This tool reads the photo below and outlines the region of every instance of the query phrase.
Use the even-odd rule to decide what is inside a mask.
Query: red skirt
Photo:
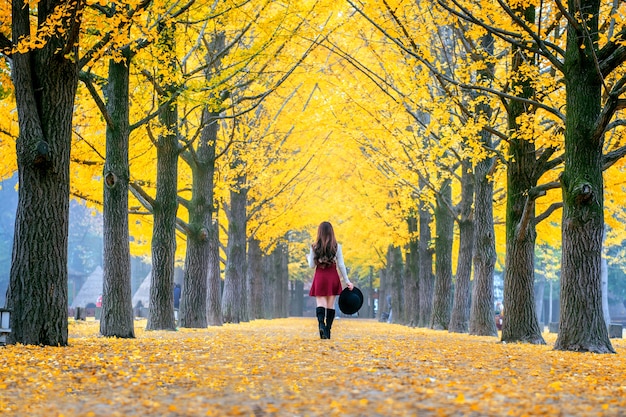
[[[325,268],[316,267],[312,285],[309,294],[311,296],[326,296],[341,295],[342,287],[336,264],[333,264]]]

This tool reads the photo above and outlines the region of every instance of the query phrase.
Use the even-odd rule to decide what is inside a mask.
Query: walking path
[[[455,416],[621,416],[626,408],[625,360],[626,344],[623,339],[612,339],[617,355],[599,355],[553,351],[554,334],[545,334],[548,345],[501,344],[497,338],[471,336],[358,319],[339,319],[334,326],[332,340],[320,340],[315,317],[268,320],[198,330],[182,329],[176,332],[146,332],[144,320],[137,320],[137,339],[128,340],[99,337],[97,321],[70,322],[70,346],[63,348],[20,346],[0,347],[0,415],[37,417],[110,416]]]

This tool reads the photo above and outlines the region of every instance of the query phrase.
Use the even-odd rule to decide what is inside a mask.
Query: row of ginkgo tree
[[[295,45],[293,39],[308,20],[275,8],[273,2],[220,3],[210,7],[190,1],[170,10],[159,2],[145,1],[134,5],[110,3],[106,5],[54,2],[34,10],[14,2],[11,36],[3,36],[3,54],[11,61],[18,114],[17,161],[20,183],[13,259],[7,304],[13,311],[11,342],[60,346],[67,345],[67,224],[70,193],[102,204],[104,219],[104,273],[103,306],[100,330],[104,336],[134,337],[132,308],[130,298],[130,244],[143,240],[151,241],[152,276],[149,329],[175,329],[173,306],[173,274],[178,239],[182,234],[188,241],[180,325],[196,327],[222,323],[221,306],[234,303],[225,320],[235,322],[247,319],[247,303],[238,291],[246,278],[240,269],[232,272],[227,263],[236,249],[241,253],[241,241],[228,247],[224,296],[220,300],[220,242],[216,220],[216,207],[234,204],[226,199],[215,200],[213,183],[218,165],[225,174],[227,166],[236,166],[236,155],[246,151],[236,129],[241,116],[254,111],[286,79],[317,42]],[[77,97],[79,78],[88,91],[98,113],[86,112],[74,117],[74,110],[90,107]],[[70,190],[70,171],[84,175],[79,178],[101,178],[105,194],[100,198],[88,180],[76,182]],[[44,21],[57,19],[58,34],[44,30]],[[40,16],[36,33],[30,33],[29,13]],[[152,220],[128,222],[128,211]],[[154,225],[148,240],[141,233],[146,224]],[[191,167],[184,170],[177,165],[181,158]],[[28,43],[36,37],[42,42],[35,47]],[[237,193],[246,187],[232,185],[232,192]],[[230,281],[236,280],[234,291],[227,291]],[[181,205],[189,211],[188,217],[180,214]],[[237,218],[232,218],[228,228],[236,227]],[[93,21],[99,21],[98,29],[89,29]],[[71,168],[70,162],[80,162],[81,167]],[[106,143],[97,138],[105,131]],[[302,4],[304,16],[309,5]],[[219,126],[225,133],[219,138]],[[89,176],[88,167],[96,167]],[[228,237],[238,235],[232,229]]]
[[[411,191],[439,214],[438,207],[450,206],[449,215],[457,216],[445,191],[448,178],[459,177],[457,168],[469,162],[474,181],[464,183],[475,188],[473,201],[474,243],[460,248],[474,248],[474,291],[465,318],[483,317],[484,328],[468,326],[470,333],[494,333],[492,287],[495,250],[492,207],[493,179],[498,165],[506,167],[506,257],[504,288],[505,320],[501,340],[544,343],[538,324],[533,294],[535,245],[538,225],[559,207],[564,207],[560,231],[562,240],[561,279],[561,317],[556,349],[605,353],[613,352],[603,315],[600,277],[604,227],[603,171],[619,161],[626,149],[622,143],[606,150],[603,139],[609,130],[620,136],[620,113],[623,96],[623,47],[618,40],[625,36],[623,21],[614,14],[613,2],[568,2],[566,7],[519,5],[512,9],[503,2],[478,11],[471,2],[439,0],[436,4],[419,2],[404,8],[393,8],[386,3],[362,5],[349,2],[387,48],[397,50],[397,60],[379,60],[373,66],[360,51],[350,56],[351,63],[404,105],[414,122],[397,135],[398,150],[374,159],[373,163],[396,176],[398,185]],[[436,290],[432,301],[433,315],[428,325],[445,328],[450,324],[451,297],[445,294],[439,299]],[[435,287],[450,288],[451,278],[449,265],[435,264]],[[552,189],[561,189],[562,198],[549,200],[542,213],[537,214],[538,199]],[[435,218],[436,239],[445,240],[445,219]],[[407,147],[411,135],[423,138],[428,146]],[[378,150],[392,146],[370,138],[371,148]],[[464,285],[460,301],[471,298]],[[413,285],[429,289],[428,284],[418,279]],[[497,143],[506,143],[507,147],[496,147]],[[442,165],[441,160],[457,160]],[[435,165],[430,155],[440,160]],[[443,251],[436,258],[446,258]],[[385,68],[379,74],[375,67]]]

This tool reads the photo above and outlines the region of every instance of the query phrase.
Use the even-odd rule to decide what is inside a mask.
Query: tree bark
[[[379,321],[385,321],[385,314],[389,314],[391,305],[390,294],[387,275],[388,275],[387,268],[386,267],[379,269],[379,278],[378,301],[378,317],[377,317]],[[389,293],[389,297],[387,296]]]
[[[475,210],[474,283],[470,313],[470,326],[469,333],[474,335],[497,336],[494,313],[494,271],[496,259],[494,222],[493,217],[493,184],[490,176],[495,160],[493,156],[488,156],[475,165]],[[494,40],[489,33],[481,38],[481,47],[488,56],[493,56]],[[491,133],[485,129],[481,129],[481,141],[486,149],[493,148]],[[482,103],[477,106],[477,113],[485,117],[489,120],[493,111],[487,103]],[[494,73],[493,69],[478,73],[483,81],[491,81]],[[487,63],[488,69],[491,64]]]
[[[153,209],[152,261],[153,265],[150,290],[150,312],[147,324],[147,330],[176,330],[173,297],[176,242],[176,226],[178,203],[177,187],[179,150],[178,141],[178,115],[176,102],[170,103],[170,97],[176,86],[167,84],[164,89],[164,93],[159,95],[159,120],[165,131],[159,135],[157,146],[157,176],[156,197]],[[175,47],[174,38],[175,31],[173,26],[161,30],[159,44],[163,53],[161,59],[164,69],[177,65],[174,56]],[[181,300],[188,289],[183,284]],[[166,81],[166,76],[160,78]]]
[[[469,333],[475,335],[498,336],[494,316],[494,271],[496,258],[495,245],[495,236],[493,218],[493,185],[488,175],[494,162],[493,158],[486,158],[477,164],[475,170],[476,187],[475,206],[475,236],[474,259],[474,284],[472,292],[472,300],[470,312],[470,324]]]
[[[221,304],[222,292],[221,265],[219,252],[220,248],[219,235],[219,226],[216,219],[208,227],[208,264],[207,287],[207,299],[206,303],[207,309],[207,324],[211,326],[221,326],[223,323],[223,318]]]
[[[463,171],[461,175],[461,200],[459,204],[459,244],[457,266],[456,281],[452,311],[450,319],[449,332],[466,333],[469,331],[469,324],[471,296],[470,280],[471,276],[474,239],[473,207],[474,193],[474,180],[472,167],[470,161],[465,161],[462,167]]]
[[[419,321],[419,270],[420,266],[419,261],[419,248],[418,227],[418,219],[414,216],[410,216],[407,220],[410,237],[408,246],[405,257],[406,261],[405,276],[405,287],[404,291],[405,295],[406,322],[408,326],[414,327],[418,325]]]
[[[304,310],[304,282],[300,280],[291,280],[291,286],[293,289],[293,295],[290,299],[289,307],[290,315],[299,317],[303,316]]]
[[[559,333],[555,345],[556,350],[583,351],[599,353],[614,353],[602,313],[601,274],[601,255],[604,227],[603,186],[602,166],[603,134],[594,135],[594,128],[601,113],[602,76],[596,64],[600,0],[589,0],[582,2],[570,0],[568,4],[570,13],[576,16],[585,16],[584,28],[568,23],[567,39],[564,70],[566,89],[565,165],[561,180],[564,209],[562,219],[561,301]]]
[[[68,340],[67,257],[70,177],[69,168],[74,103],[78,80],[77,58],[81,2],[68,3],[49,1],[36,4],[40,27],[56,12],[55,7],[62,4],[68,7],[68,13],[60,23],[62,30],[52,35],[42,47],[26,52],[14,51],[11,65],[19,127],[19,134],[16,144],[19,186],[10,276],[6,304],[12,311],[10,324],[12,331],[7,338],[7,343],[16,343],[53,346],[67,346]],[[14,41],[31,36],[30,5],[19,0],[12,0],[12,37]]]
[[[108,82],[105,90],[106,107],[110,122],[106,128],[106,159],[103,172],[103,259],[104,263],[103,278],[102,308],[100,322],[100,333],[105,336],[124,338],[134,338],[134,318],[132,301],[130,249],[128,222],[128,196],[130,176],[128,153],[129,153],[129,93],[131,52],[126,47],[122,52],[126,59],[122,61],[109,60]]]
[[[274,273],[274,252],[262,257],[263,275],[263,298],[264,308],[263,310],[264,314],[263,318],[270,319],[278,317],[278,313],[274,301],[274,294],[277,283],[277,278]]]
[[[434,286],[433,261],[433,253],[430,247],[431,239],[430,225],[432,217],[424,202],[420,202],[419,217],[419,257],[420,261],[419,274],[419,327],[427,327],[430,323],[432,311],[432,306]]]
[[[238,323],[249,320],[246,282],[246,217],[247,191],[245,187],[245,177],[242,175],[237,178],[235,189],[231,189],[230,196],[231,205],[227,211],[229,217],[228,232],[227,257],[222,305],[224,322],[231,323]]]
[[[535,267],[534,256],[536,236],[535,217],[535,196],[532,190],[537,184],[539,177],[536,173],[542,169],[536,158],[535,142],[516,137],[520,128],[517,121],[524,113],[529,111],[526,104],[514,99],[509,102],[508,110],[509,148],[510,157],[507,168],[506,246],[506,253],[503,302],[505,311],[503,321],[501,340],[505,342],[526,342],[536,344],[545,344],[538,322],[534,296],[534,271]],[[533,57],[526,54],[520,48],[512,46],[512,71],[516,75],[512,82],[515,91],[520,91],[520,97],[530,98],[535,94],[529,79],[523,75],[522,67],[533,61]],[[527,7],[520,12],[528,22],[535,22],[534,7]]]
[[[218,325],[222,324],[220,299],[215,296],[215,290],[221,297],[221,293],[212,280],[216,279],[209,262],[214,262],[211,247],[213,217],[216,210],[214,200],[216,153],[220,117],[221,101],[213,99],[202,109],[202,128],[196,150],[183,153],[183,160],[188,163],[192,171],[192,199],[188,202],[189,220],[189,230],[187,234],[187,247],[185,261],[184,291],[181,302],[181,327],[204,328],[207,324]],[[221,60],[216,58],[225,49],[225,36],[223,32],[219,32],[210,40],[205,60],[209,64],[204,72],[205,79],[210,84],[219,71]],[[219,281],[219,251],[218,249],[217,278]],[[210,297],[208,291],[212,291]]]
[[[274,292],[274,304],[276,308],[277,317],[283,318],[288,317],[289,307],[289,302],[288,284],[289,280],[288,273],[288,249],[285,243],[278,243],[274,251],[274,273],[277,279],[276,280],[277,285]]]
[[[185,261],[184,290],[181,298],[180,327],[195,328],[204,328],[208,325],[207,302],[208,296],[210,247],[211,231],[214,209],[214,182],[216,145],[218,128],[218,114],[205,108],[202,114],[202,129],[196,152],[184,153],[184,159],[192,169],[192,198],[188,204],[189,218],[189,230],[187,234],[187,245]]]
[[[247,276],[248,288],[250,293],[249,297],[250,303],[250,316],[251,320],[264,318],[264,288],[262,252],[260,246],[260,241],[255,238],[250,238],[248,242],[248,249],[247,262],[248,260]]]
[[[450,211],[452,195],[451,185],[449,180],[445,180],[437,196],[437,205],[435,211],[436,230],[437,234],[435,242],[435,284],[432,313],[430,327],[437,330],[447,330],[449,326],[452,303],[452,245],[454,225],[454,220]]]
[[[402,290],[404,286],[403,283],[403,264],[401,247],[396,246],[389,246],[387,257],[388,281],[391,297],[391,305],[392,317],[391,321],[394,323],[405,324],[404,307],[404,299]]]

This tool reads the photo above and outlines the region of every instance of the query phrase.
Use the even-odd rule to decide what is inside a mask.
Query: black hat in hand
[[[357,313],[362,306],[364,298],[362,293],[357,287],[353,287],[352,290],[346,287],[342,291],[339,297],[338,304],[339,308],[343,314],[347,315],[351,315]]]

